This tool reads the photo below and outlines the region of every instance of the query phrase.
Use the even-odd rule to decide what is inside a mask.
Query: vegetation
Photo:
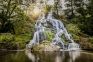
[[[27,41],[29,41],[32,35],[31,35],[33,31],[33,25],[34,27],[33,23],[34,24],[29,18],[30,17],[27,17],[23,10],[20,8],[22,4],[18,3],[18,1],[16,0],[0,0],[0,34],[1,32],[0,37],[0,48],[15,49],[20,48],[18,49],[23,48],[24,48],[26,44]],[[32,23],[31,25],[29,24]]]
[[[20,49],[25,48],[26,43],[28,43],[33,36],[35,20],[36,20],[38,15],[37,14],[36,18],[32,18],[34,17],[31,15],[26,14],[26,10],[31,7],[29,6],[32,4],[31,8],[35,6],[35,1],[33,0],[25,1],[27,3],[23,3],[24,1],[25,0],[0,0],[0,49],[5,49],[3,48],[10,49]],[[93,24],[92,26],[93,22],[93,0],[91,0],[87,1],[87,3],[83,0],[65,0],[69,3],[66,4],[67,9],[63,10],[60,6],[60,2],[59,0],[55,0],[55,3],[53,7],[52,6],[51,6],[46,5],[45,9],[44,7],[45,13],[49,13],[47,12],[50,11],[51,7],[52,7],[53,13],[54,15],[53,16],[57,18],[58,19],[59,19],[63,22],[64,22],[65,25],[67,29],[71,34],[73,38],[76,42],[81,44],[81,47],[86,49],[88,48],[93,49]],[[47,36],[48,41],[51,41],[54,35],[52,32],[45,32],[45,33]],[[63,14],[62,10],[63,11],[65,12]],[[61,8],[61,10],[59,9]],[[33,15],[33,12],[32,13]]]

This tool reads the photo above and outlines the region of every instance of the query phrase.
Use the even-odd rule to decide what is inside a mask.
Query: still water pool
[[[0,51],[0,62],[93,62],[93,52],[88,52],[84,51],[78,52],[80,51],[74,51],[66,52],[68,51],[60,52],[38,52],[40,53],[36,52],[33,52],[33,53],[27,50],[25,51]]]

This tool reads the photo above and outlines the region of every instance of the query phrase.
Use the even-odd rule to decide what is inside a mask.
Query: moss
[[[31,38],[31,36],[32,35],[28,34],[14,35],[9,33],[4,33],[6,34],[0,34],[0,49],[24,49],[26,44],[28,43]]]
[[[8,33],[3,33],[5,34],[0,34],[0,42],[5,42],[3,41],[7,42],[10,42],[14,40],[14,36],[12,34]]]
[[[51,42],[50,41],[44,40],[41,44],[33,46],[35,47],[31,49],[33,50],[31,51],[41,51],[39,52],[44,51],[59,51],[59,48],[61,47],[57,46],[50,45]]]
[[[46,35],[48,41],[52,41],[52,40],[54,37],[54,33],[50,31],[45,31],[45,35]]]

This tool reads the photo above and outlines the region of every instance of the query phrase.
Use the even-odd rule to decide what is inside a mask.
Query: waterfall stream
[[[62,22],[62,21],[55,19],[52,15],[53,11],[52,13],[52,9],[49,13],[48,11],[48,16],[47,14],[46,18],[44,12],[42,16],[39,16],[39,17],[35,25],[35,30],[36,30],[34,34],[33,38],[29,43],[27,46],[29,48],[33,48],[31,47],[37,44],[41,44],[39,43],[46,39],[46,35],[44,34],[45,30],[47,27],[46,27],[48,24],[49,22],[52,26],[52,30],[53,28],[56,32],[54,37],[52,41],[51,42],[52,45],[56,45],[60,46],[63,50],[67,49],[68,50],[76,50],[80,49],[79,46],[79,44],[75,43],[71,36],[71,34],[67,32],[67,30]],[[64,39],[63,41],[61,36],[62,36],[63,34],[68,42],[67,46],[66,44],[65,46]],[[46,25],[46,26],[45,27],[45,25]]]

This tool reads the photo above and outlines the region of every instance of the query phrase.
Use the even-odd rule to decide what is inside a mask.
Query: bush
[[[74,39],[75,42],[79,42],[80,40],[80,34],[81,32],[78,26],[75,24],[69,23],[71,24],[67,24],[66,27],[67,28],[69,33],[71,34],[73,39]]]
[[[16,45],[16,44],[13,43],[14,39],[14,35],[13,35],[9,33],[3,33],[5,34],[0,34],[0,49],[15,49]]]
[[[0,42],[10,42],[14,40],[14,36],[13,35],[9,33],[4,33],[6,34],[0,34]]]
[[[72,33],[76,34],[76,36],[79,32],[80,34],[80,30],[76,24],[70,24],[72,23],[68,24],[66,25],[68,26],[66,26],[69,32]]]
[[[24,49],[26,44],[27,44],[27,42],[31,39],[31,35],[29,34],[17,35],[13,35],[9,33],[4,33],[6,34],[0,34],[0,49]]]

